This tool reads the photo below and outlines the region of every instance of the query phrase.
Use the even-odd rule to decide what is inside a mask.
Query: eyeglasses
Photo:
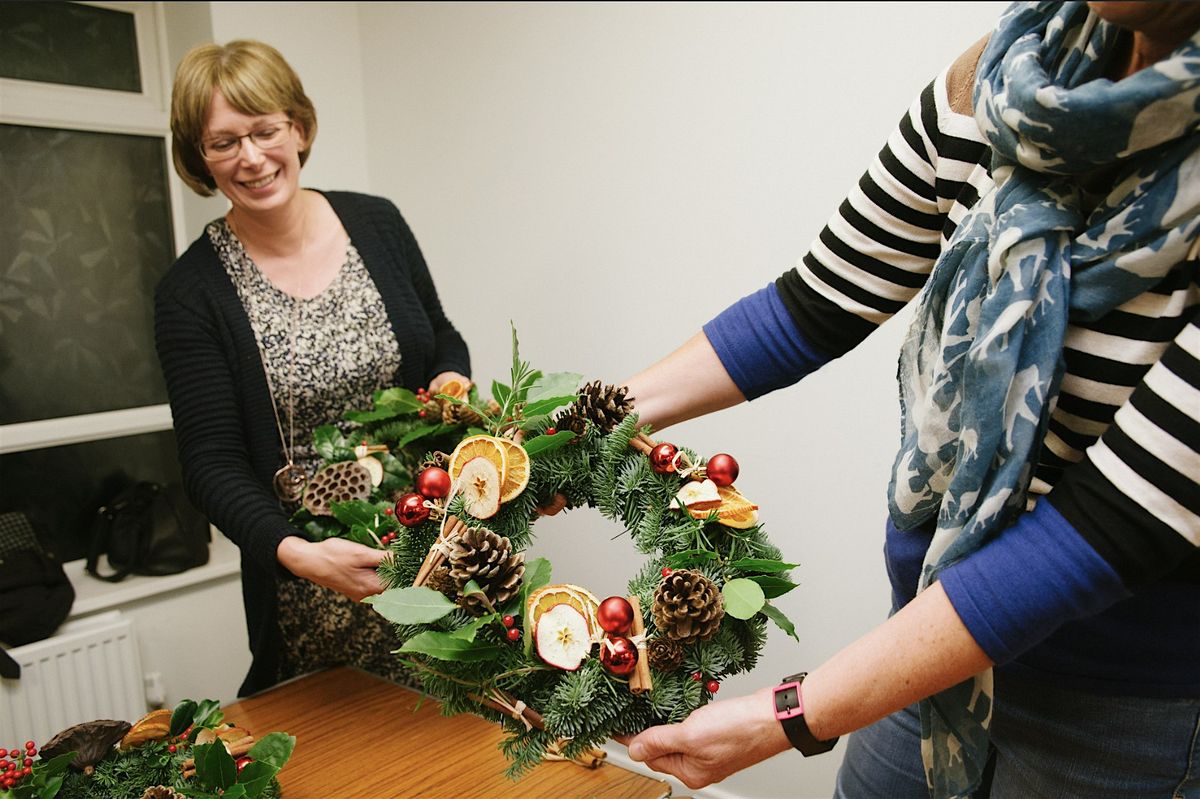
[[[200,153],[206,161],[223,161],[237,157],[241,151],[243,139],[250,139],[258,149],[263,150],[277,148],[285,143],[293,123],[291,120],[280,120],[266,125],[241,136],[230,135],[200,142],[199,147]]]

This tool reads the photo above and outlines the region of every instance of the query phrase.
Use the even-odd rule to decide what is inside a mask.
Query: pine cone
[[[176,792],[171,787],[159,785],[147,788],[139,799],[186,799],[183,795]]]
[[[458,584],[450,574],[450,569],[445,566],[440,566],[432,571],[426,579],[425,585],[430,588],[441,593],[452,600],[457,600],[458,596]]]
[[[684,645],[707,640],[716,633],[724,614],[723,601],[720,591],[712,581],[697,571],[683,569],[674,571],[660,582],[655,592],[652,612],[655,625],[666,636]]]
[[[485,527],[474,527],[467,530],[454,544],[449,556],[450,574],[460,594],[467,582],[474,580],[482,590],[493,607],[489,608],[478,594],[464,596],[458,601],[461,607],[476,615],[482,615],[506,602],[514,596],[519,589],[524,571],[524,553],[513,554],[509,539],[498,535]]]
[[[341,461],[328,465],[316,473],[304,490],[303,505],[312,515],[327,516],[332,515],[329,503],[356,500],[367,500],[373,488],[370,472],[356,461]]]
[[[570,417],[575,416],[591,422],[603,433],[607,434],[633,410],[632,398],[627,397],[627,388],[601,384],[599,380],[585,385],[579,393],[576,400],[560,417],[564,426],[571,421]]]
[[[587,422],[585,418],[575,413],[571,410],[569,410],[555,420],[555,428],[562,430],[568,430],[572,432],[577,436],[581,436],[586,432]]]
[[[660,672],[673,672],[682,665],[685,653],[682,645],[676,641],[666,637],[659,636],[648,640],[647,649],[648,665]]]

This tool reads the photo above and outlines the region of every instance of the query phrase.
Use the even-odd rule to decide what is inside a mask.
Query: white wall
[[[478,382],[507,377],[510,320],[519,328],[523,356],[545,371],[569,370],[615,383],[667,353],[729,303],[774,279],[802,254],[921,88],[937,71],[989,28],[1005,3],[358,3],[212,3],[215,40],[251,35],[276,45],[298,70],[318,108],[322,128],[305,176],[307,186],[368,190],[394,199],[411,224],[433,270],[444,304],[471,346]],[[721,696],[734,695],[815,665],[883,619],[889,602],[881,558],[884,489],[896,439],[895,356],[903,320],[896,319],[854,353],[793,388],[707,419],[681,425],[662,436],[706,453],[731,452],[743,465],[738,487],[759,503],[767,532],[798,567],[799,588],[780,602],[799,630],[800,642],[774,634],[755,673],[727,681]],[[577,512],[540,522],[537,552],[553,559],[558,580],[582,583],[601,595],[620,591],[640,558],[601,516]],[[695,796],[755,799],[829,796],[842,746],[829,755],[809,760],[787,754],[745,772]]]

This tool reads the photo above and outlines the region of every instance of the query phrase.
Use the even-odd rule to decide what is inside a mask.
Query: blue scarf
[[[1181,261],[1200,230],[1200,32],[1161,62],[1115,83],[1102,77],[1120,32],[1090,13],[1084,2],[1015,3],[1003,15],[978,64],[974,94],[976,122],[992,148],[993,185],[962,220],[935,266],[917,303],[915,317],[902,348],[899,370],[903,434],[889,489],[890,516],[900,530],[912,529],[936,515],[936,530],[923,567],[920,590],[935,582],[941,570],[967,557],[1010,525],[1026,507],[1026,495],[1063,373],[1063,342],[1069,319],[1093,320],[1149,289]],[[990,670],[921,703],[922,750],[931,791],[936,798],[966,796],[977,787],[987,755],[993,692]],[[1093,209],[1078,188],[1079,177],[1106,168],[1114,175],[1113,187]]]

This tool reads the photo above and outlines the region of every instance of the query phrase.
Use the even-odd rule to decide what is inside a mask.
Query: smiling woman
[[[319,458],[306,443],[317,426],[338,423],[345,411],[365,403],[377,389],[398,385],[436,390],[451,379],[469,384],[468,347],[446,316],[416,240],[396,207],[385,198],[303,189],[299,179],[317,132],[316,112],[295,72],[274,47],[243,39],[223,46],[205,43],[188,53],[178,67],[171,103],[172,155],[177,172],[198,195],[223,194],[231,206],[224,216],[211,222],[158,285],[155,312],[156,346],[166,380],[186,486],[193,499],[241,550],[243,587],[253,664],[239,692],[244,695],[314,669],[346,662],[396,679],[390,630],[357,601],[382,589],[375,571],[381,553],[348,541],[308,542],[288,520]]]

